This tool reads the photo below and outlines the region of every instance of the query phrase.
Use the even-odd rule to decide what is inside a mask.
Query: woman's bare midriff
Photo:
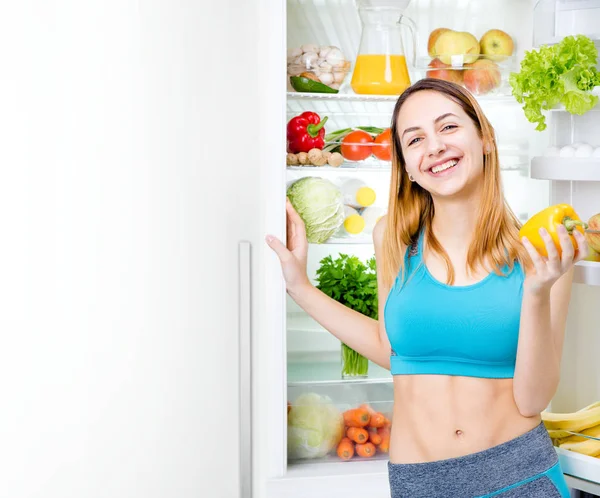
[[[541,420],[540,416],[526,417],[520,414],[514,400],[512,379],[496,379],[435,375],[403,375],[394,377],[394,407],[390,448],[390,463],[421,463],[458,457],[484,450],[516,438],[537,426]]]

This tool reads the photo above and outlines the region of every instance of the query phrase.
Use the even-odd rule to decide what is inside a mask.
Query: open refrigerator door
[[[539,35],[540,26],[546,26],[555,39],[577,33],[594,35],[578,25],[572,12],[569,23],[557,24],[569,2],[418,0],[388,3],[383,0],[287,0],[285,13],[272,6],[272,22],[282,22],[271,39],[285,33],[285,63],[279,56],[277,69],[285,73],[285,88],[277,88],[276,102],[285,102],[285,123],[308,111],[316,113],[314,124],[325,129],[322,142],[305,151],[287,149],[286,159],[282,142],[269,157],[278,158],[268,165],[270,190],[265,201],[277,209],[267,213],[267,226],[285,241],[285,194],[296,184],[293,195],[303,196],[301,184],[316,178],[340,192],[344,205],[341,227],[331,233],[315,234],[308,253],[308,274],[313,284],[343,303],[376,319],[377,306],[357,290],[359,281],[373,281],[372,225],[386,212],[390,185],[391,163],[386,155],[386,136],[399,89],[426,76],[458,81],[475,94],[496,132],[505,195],[511,208],[522,221],[551,204],[570,203],[585,220],[600,211],[600,157],[571,160],[548,156],[550,150],[572,143],[600,147],[600,111],[594,110],[579,117],[557,108],[548,113],[548,131],[540,133],[525,117],[522,106],[513,97],[509,78]],[[264,459],[268,470],[267,496],[334,496],[367,492],[372,496],[388,496],[386,430],[367,426],[367,442],[375,441],[368,451],[354,443],[351,457],[338,446],[345,418],[365,410],[390,420],[393,402],[391,373],[363,359],[322,328],[284,294],[276,261],[267,267],[268,304],[286,310],[271,317],[270,324],[286,331],[284,336],[269,343],[270,352],[282,351],[284,356],[269,363],[283,370],[271,379],[270,391],[279,406],[268,405],[273,431]],[[591,313],[600,302],[600,262],[586,261],[577,265],[562,364],[562,380],[551,411],[573,412],[600,399],[600,364],[597,360],[600,332]],[[483,44],[483,35],[497,29],[508,35],[514,47],[511,57],[497,58],[491,71],[483,55],[469,56],[439,49],[437,57],[429,55],[432,33],[440,27],[469,34],[462,46],[473,38]],[[570,487],[600,494],[600,459],[557,447]],[[384,16],[374,20],[368,7],[384,8],[391,3],[405,22],[388,29],[386,41],[376,41],[368,33],[369,23],[385,24]],[[379,64],[373,57],[380,44],[400,56],[383,68],[397,85],[391,89],[373,76]],[[571,2],[587,9],[580,16],[590,15],[590,4],[600,23],[600,2]],[[347,300],[336,292],[336,285],[345,289]],[[350,276],[333,284],[340,272]],[[506,45],[505,37],[492,42]],[[272,339],[282,330],[272,330]]]

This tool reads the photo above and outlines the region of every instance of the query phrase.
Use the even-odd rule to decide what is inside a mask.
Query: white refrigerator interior
[[[600,146],[600,111],[594,110],[577,117],[559,109],[548,112],[548,130],[538,133],[512,95],[507,75],[517,70],[524,53],[542,43],[554,43],[571,34],[585,34],[597,42],[600,32],[592,29],[600,23],[600,1],[578,2],[412,0],[404,13],[416,23],[416,59],[407,65],[412,82],[427,75],[427,41],[430,31],[442,27],[471,32],[478,38],[489,29],[499,28],[510,34],[515,42],[515,55],[504,62],[500,87],[492,93],[476,96],[496,131],[505,195],[512,210],[523,221],[550,204],[571,203],[583,220],[600,211],[600,159],[567,161],[544,156],[549,147],[585,142],[594,147]],[[346,163],[340,167],[284,165],[286,121],[306,110],[328,117],[326,131],[359,126],[388,127],[397,96],[356,94],[350,83],[360,43],[361,24],[355,0],[288,0],[284,8],[277,2],[267,2],[272,31],[263,34],[268,46],[266,71],[281,85],[274,88],[264,111],[281,141],[265,148],[263,167],[268,185],[264,202],[266,231],[285,237],[285,187],[306,176],[318,176],[340,184],[348,178],[358,178],[376,191],[375,206],[386,210],[390,176],[390,164],[374,161]],[[299,459],[289,456],[286,403],[293,405],[301,394],[312,393],[329,397],[338,409],[345,410],[367,402],[388,412],[392,404],[391,374],[371,363],[366,379],[343,379],[341,375],[341,343],[312,321],[284,292],[276,258],[266,253],[264,273],[264,298],[258,339],[265,348],[261,368],[271,368],[275,375],[258,374],[270,385],[258,384],[260,404],[255,414],[269,425],[259,455],[262,470],[260,489],[269,497],[336,496],[367,494],[371,496],[389,496],[386,455],[340,461],[334,452],[317,459]],[[600,303],[600,263],[584,262],[577,266],[564,348],[561,384],[550,408],[555,411],[571,412],[600,399],[600,364],[597,360],[600,332],[594,313]],[[292,89],[285,66],[290,63],[290,51],[308,44],[338,47],[352,66],[336,93],[305,93]],[[309,245],[308,273],[313,283],[324,256],[355,255],[365,261],[374,255],[370,234],[343,238],[333,237],[321,244]],[[600,493],[600,459],[557,449],[574,496],[577,490]],[[413,49],[411,36],[404,31],[403,38],[407,62]]]

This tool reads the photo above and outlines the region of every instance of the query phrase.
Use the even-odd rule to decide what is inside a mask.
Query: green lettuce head
[[[288,459],[307,459],[323,457],[335,448],[343,437],[344,425],[342,414],[327,396],[321,396],[315,393],[304,393],[296,399],[288,415]]]
[[[295,209],[305,223],[308,242],[313,243],[322,243],[334,234],[342,224],[344,220],[344,212],[341,192],[332,182],[318,177],[305,177],[293,183],[287,190],[287,196]]]

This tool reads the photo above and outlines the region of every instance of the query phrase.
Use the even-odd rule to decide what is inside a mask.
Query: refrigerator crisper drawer
[[[287,441],[288,465],[335,463],[343,463],[350,465],[356,461],[388,460],[389,436],[393,407],[393,385],[389,383],[378,383],[355,381],[350,383],[334,382],[288,385],[288,430]]]

